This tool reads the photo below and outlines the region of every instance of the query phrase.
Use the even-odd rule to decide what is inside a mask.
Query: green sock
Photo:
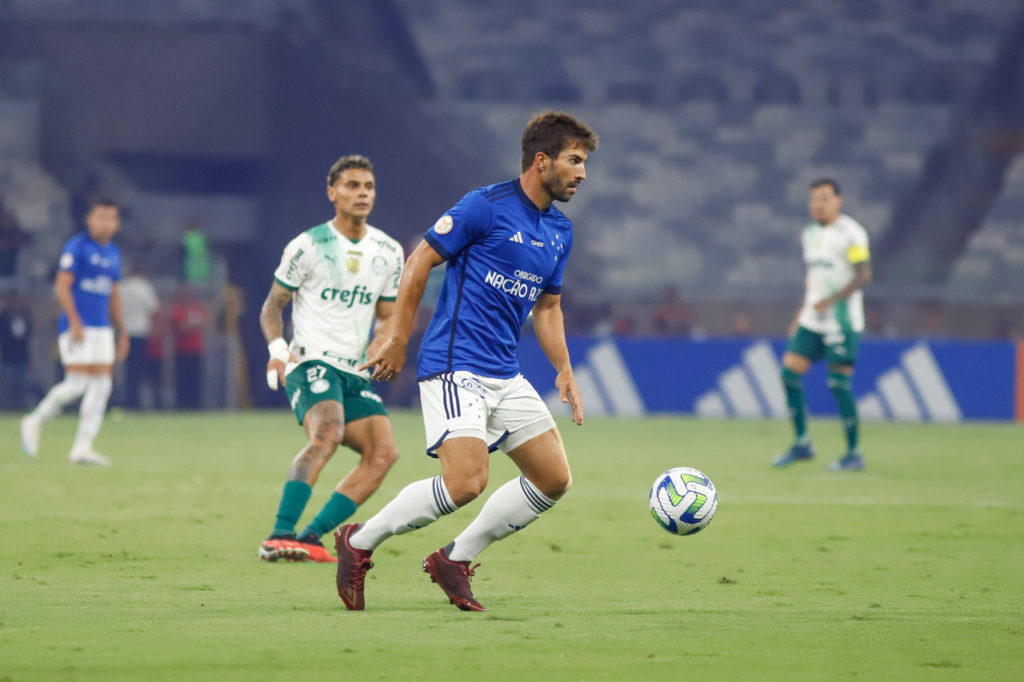
[[[318,538],[335,528],[354,513],[358,505],[352,500],[339,492],[335,491],[315,518],[298,536],[303,537],[312,533]]]
[[[852,389],[852,381],[850,376],[839,372],[830,371],[828,375],[828,385],[836,401],[848,444],[848,452],[856,451],[858,446],[859,422],[856,403]]]
[[[806,418],[806,403],[802,384],[803,376],[789,369],[784,367],[781,373],[791,420],[793,425],[797,442],[804,442],[808,440]]]
[[[312,491],[311,486],[304,481],[296,480],[289,480],[284,486],[274,527],[271,534],[272,536],[294,533],[295,527],[310,498]]]

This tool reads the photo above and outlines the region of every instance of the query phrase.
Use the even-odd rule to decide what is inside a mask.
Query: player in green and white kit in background
[[[259,558],[269,560],[336,562],[319,539],[345,520],[377,489],[398,456],[390,421],[382,402],[369,381],[369,372],[357,369],[365,362],[372,332],[375,345],[385,338],[392,319],[404,258],[400,243],[366,222],[375,201],[375,174],[368,158],[354,154],[340,158],[329,171],[326,194],[335,208],[335,218],[302,233],[287,245],[259,319],[268,347],[267,381],[272,390],[283,382],[291,407],[310,440],[293,460],[270,537],[260,545]],[[340,443],[357,452],[362,459],[341,481],[316,517],[298,535],[294,529],[306,506],[319,474]],[[294,335],[290,344],[283,339],[283,309],[291,300]]]
[[[773,462],[773,466],[786,466],[796,461],[813,459],[814,451],[807,429],[807,414],[802,377],[814,362],[826,357],[828,364],[828,385],[837,403],[847,442],[847,451],[829,470],[862,470],[865,462],[858,446],[859,424],[856,402],[852,390],[852,376],[864,323],[862,288],[872,280],[868,234],[859,223],[841,212],[842,199],[838,182],[827,178],[814,181],[810,187],[809,210],[814,221],[804,229],[802,237],[803,255],[807,268],[804,301],[789,329],[790,340],[783,358],[782,379],[796,438],[789,450]]]

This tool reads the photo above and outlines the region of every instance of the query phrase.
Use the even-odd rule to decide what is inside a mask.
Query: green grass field
[[[1021,680],[1024,667],[1024,429],[1005,425],[867,425],[864,436],[867,472],[836,474],[823,470],[841,449],[838,425],[827,421],[813,423],[820,459],[782,471],[767,466],[790,437],[783,422],[714,422],[672,418],[590,421],[582,428],[562,424],[576,481],[568,496],[527,530],[482,553],[473,591],[489,610],[483,613],[458,612],[420,570],[420,560],[468,524],[481,500],[419,532],[391,539],[377,550],[367,582],[367,611],[348,613],[335,593],[333,565],[260,563],[255,552],[271,524],[289,460],[302,444],[302,433],[284,412],[110,417],[96,445],[115,460],[111,470],[74,468],[65,459],[76,421],[68,416],[47,425],[37,462],[19,454],[16,418],[0,417],[6,447],[0,460],[0,680],[268,680],[272,679],[533,680]],[[647,507],[648,486],[663,469],[686,465],[702,469],[721,492],[717,517],[708,530],[693,537],[670,537],[651,520]],[[419,414],[398,413],[394,420],[403,456],[379,492],[354,517],[363,520],[407,483],[440,470],[423,452]],[[314,514],[354,457],[343,449],[327,467],[303,520]],[[491,489],[514,475],[506,457],[492,459]]]

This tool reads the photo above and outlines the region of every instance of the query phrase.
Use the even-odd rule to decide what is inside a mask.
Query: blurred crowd
[[[131,355],[116,371],[113,406],[131,409],[195,409],[277,403],[271,395],[252,396],[247,376],[260,376],[264,357],[254,349],[250,363],[245,356],[243,338],[255,349],[263,348],[255,317],[242,318],[244,290],[228,282],[217,248],[209,243],[198,220],[184,229],[180,248],[172,254],[156,248],[143,230],[127,229],[117,238],[125,263],[121,285],[126,331],[130,338]],[[582,299],[569,286],[563,299],[568,334],[702,338],[717,337],[782,337],[800,301],[775,297],[720,300],[713,295],[685,295],[676,285],[667,283],[659,293],[645,297],[596,302]],[[55,343],[58,308],[50,286],[27,290],[17,277],[19,254],[32,243],[32,236],[21,229],[13,212],[0,205],[0,379],[5,390],[0,393],[0,409],[25,411],[39,400],[50,378],[60,373]],[[877,337],[956,338],[1024,340],[1024,307],[1020,304],[966,302],[894,296],[877,286],[869,288],[866,295],[867,334]],[[390,404],[408,405],[418,398],[414,371],[381,389]],[[430,308],[443,274],[438,270],[424,296],[409,352],[412,357],[432,312]],[[47,280],[51,282],[57,266],[55,257]],[[418,236],[405,245],[408,254],[416,244]],[[125,220],[132,224],[131,208],[125,207]],[[260,297],[262,292],[250,291],[250,299]]]

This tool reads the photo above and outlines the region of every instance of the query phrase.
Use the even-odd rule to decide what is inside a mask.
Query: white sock
[[[94,375],[89,377],[86,390],[80,406],[80,416],[75,439],[71,452],[76,453],[90,451],[101,426],[112,387],[112,379],[110,375]]]
[[[77,372],[67,374],[64,380],[52,387],[30,416],[43,422],[59,414],[65,406],[80,397],[86,390],[89,375]]]
[[[538,518],[542,512],[552,507],[556,503],[544,495],[530,482],[523,475],[504,484],[489,497],[477,516],[465,530],[455,538],[454,545],[447,553],[449,558],[454,561],[470,561],[492,543],[520,530]]]
[[[432,478],[413,482],[400,491],[389,503],[376,514],[361,525],[350,537],[351,545],[357,549],[374,550],[382,542],[390,536],[404,534],[426,526],[435,521],[441,516],[454,512],[457,508],[450,496],[441,475]]]

